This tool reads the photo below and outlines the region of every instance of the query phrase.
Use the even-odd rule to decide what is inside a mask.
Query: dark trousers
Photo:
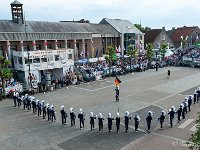
[[[99,124],[99,131],[102,131],[103,129],[103,124]]]
[[[190,105],[188,105],[188,111],[192,110],[190,109]]]
[[[80,120],[80,128],[82,128],[82,124],[84,129],[84,120]]]
[[[160,125],[162,129],[163,127],[163,121],[160,121]]]
[[[90,123],[91,125],[91,130],[95,129],[94,128],[94,123]]]
[[[136,122],[135,125],[135,131],[137,131],[138,130],[139,122]]]
[[[56,120],[55,114],[52,114],[51,117],[52,123],[55,119]]]
[[[71,119],[71,126],[75,126],[75,119]]]
[[[172,128],[173,124],[173,118],[170,118],[170,125]]]
[[[128,129],[128,123],[125,123],[125,130],[127,133]]]
[[[28,111],[29,110],[31,109],[31,105],[29,104],[27,104]]]
[[[16,107],[17,106],[16,99],[14,99],[14,107]]]
[[[112,125],[108,125],[109,133],[112,129]]]
[[[43,119],[45,119],[46,115],[46,111],[43,110]]]
[[[50,113],[47,113],[48,119],[49,122],[51,115],[50,117]]]
[[[62,120],[62,125],[66,123],[66,117],[65,116],[61,116]]]
[[[120,125],[118,124],[116,125],[117,129],[117,132],[119,132]]]
[[[147,123],[148,130],[150,130],[151,126],[151,123]]]
[[[21,101],[18,101],[18,107],[21,107]]]
[[[41,114],[41,109],[38,109],[38,116],[42,115]]]
[[[185,119],[185,112],[182,112],[182,119]]]
[[[178,115],[178,121],[180,121],[180,119],[181,115]]]
[[[26,108],[26,104],[24,103],[23,102],[24,108],[25,109]]]
[[[37,108],[33,107],[33,113],[36,113],[36,109]]]

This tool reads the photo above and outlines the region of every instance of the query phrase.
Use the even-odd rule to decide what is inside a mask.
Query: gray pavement
[[[158,125],[157,119],[162,109],[166,111],[173,105],[177,108],[184,99],[185,95],[193,94],[195,86],[199,85],[200,77],[199,69],[189,68],[170,67],[161,69],[157,72],[154,70],[150,70],[141,73],[127,74],[129,75],[119,77],[122,81],[120,88],[120,102],[115,102],[114,78],[109,78],[105,80],[82,84],[77,86],[73,86],[44,94],[43,93],[35,95],[36,99],[45,100],[46,103],[49,103],[54,105],[57,112],[56,116],[57,118],[56,122],[51,122],[36,116],[30,111],[12,107],[13,103],[12,100],[5,100],[0,103],[0,149],[5,150],[17,149],[21,150],[44,149],[52,150],[71,149],[130,149],[139,146],[140,149],[162,149],[162,146],[153,144],[153,142],[159,142],[166,146],[165,149],[173,149],[172,143],[174,142],[174,139],[183,140],[187,140],[194,131],[189,131],[193,126],[200,103],[194,106],[195,109],[188,115],[187,119],[193,119],[190,125],[188,125],[186,130],[178,128],[183,121],[179,124],[175,123],[177,127],[170,129],[168,125],[168,120],[166,119],[164,130],[160,131]],[[119,135],[115,133],[115,125],[112,133],[107,133],[107,115],[110,111],[115,118],[118,111],[119,111],[122,118],[127,110],[134,116],[136,114],[140,115],[141,119],[140,126],[140,132],[137,133],[133,132],[134,128],[133,120],[131,120],[129,132],[130,133],[124,134],[123,118]],[[85,123],[86,127],[82,130],[79,129],[79,123],[77,118],[75,127],[70,127],[68,117],[66,126],[61,126],[60,115],[60,106],[64,104],[68,113],[70,106],[74,108],[76,115],[81,107],[85,111],[86,117]],[[92,110],[96,114],[102,112],[105,118],[104,132],[100,133],[96,130],[92,132],[90,131],[89,120],[89,115]],[[146,125],[145,118],[149,110],[153,111],[153,117],[152,130],[151,134],[146,134]],[[168,69],[172,70],[170,79],[166,79]],[[184,133],[180,136],[174,136],[179,134],[179,132]],[[97,129],[97,123],[95,125]],[[146,144],[140,144],[144,142]],[[176,147],[178,150],[180,147]]]

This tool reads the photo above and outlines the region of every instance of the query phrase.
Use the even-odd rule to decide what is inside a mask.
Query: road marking
[[[185,122],[178,127],[179,128],[183,129],[191,123],[194,119],[187,119]]]
[[[197,129],[195,124],[193,127],[188,130],[195,132]]]
[[[175,93],[173,94],[172,94],[168,96],[165,97],[153,102],[152,105],[156,104],[157,103],[167,99],[176,95],[176,93]]]
[[[72,88],[75,88],[83,90],[92,92],[93,90],[88,89],[75,86],[72,86]]]

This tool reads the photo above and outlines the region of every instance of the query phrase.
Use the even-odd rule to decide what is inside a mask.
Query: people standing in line
[[[121,114],[117,113],[117,117],[115,118],[116,122],[117,134],[119,132],[120,126],[120,115]]]
[[[35,97],[33,97],[32,100],[32,105],[33,113],[35,114],[37,110],[36,107]]]
[[[31,99],[32,97],[28,95],[26,99],[27,103],[27,109],[30,110],[31,108]]]
[[[94,123],[95,125],[94,119],[98,118],[92,114],[94,113],[92,111],[90,114],[90,119],[91,131],[94,130]]]
[[[51,109],[49,104],[47,103],[46,107],[47,105],[47,114],[48,122],[51,118]]]
[[[46,110],[46,106],[44,102],[45,101],[41,101],[41,106],[43,119],[45,119],[47,113]]]
[[[150,133],[151,127],[152,116],[153,114],[150,110],[148,113],[147,119],[146,117],[147,127],[148,128],[147,131],[149,133]]]
[[[192,103],[193,96],[191,94],[188,98],[188,109],[189,113],[191,109],[190,107]]]
[[[70,115],[71,123],[71,127],[74,126],[75,126],[75,122],[76,116],[74,112],[73,113],[73,108],[70,108]]]
[[[36,102],[38,114],[38,116],[41,116],[41,104],[39,100],[36,101]]]
[[[60,110],[61,114],[62,125],[65,125],[66,123],[67,114],[65,110],[64,109],[64,105],[61,106],[61,112]]]
[[[78,116],[80,123],[80,130],[82,130],[82,126],[84,129],[84,123],[85,117],[83,116],[85,116],[83,111],[84,110],[80,109],[80,114],[79,112]]]
[[[175,108],[176,107],[172,106],[168,114],[170,119],[170,126],[172,129],[173,125],[173,121],[175,113]]]
[[[27,100],[28,94],[25,94],[23,101],[24,110],[25,109],[27,108]]]
[[[182,119],[185,119],[185,115],[187,110],[187,106],[186,106],[185,102],[182,103],[183,107],[182,114]]]
[[[104,119],[102,114],[100,112],[98,118],[99,132],[102,132],[103,130],[103,121]]]
[[[176,113],[177,113],[178,117],[178,122],[182,121],[181,120],[181,117],[184,105],[182,104],[180,104],[180,107]]]
[[[187,110],[188,107],[188,97],[185,97],[185,99],[183,103],[185,108],[185,112],[187,115],[188,109]]]
[[[200,96],[200,87],[198,87],[197,90],[197,104],[199,102]]]
[[[108,127],[110,133],[112,130],[112,122],[114,119],[111,114],[110,112],[108,115],[108,119],[107,117],[108,121]]]
[[[161,113],[160,118],[159,116],[158,120],[160,123],[160,128],[163,129],[163,125],[165,118],[165,114],[166,114],[164,110],[162,110]]]
[[[56,119],[54,107],[52,104],[51,107],[50,114],[52,122],[55,121],[56,121]]]
[[[129,112],[127,110],[125,113],[125,132],[127,133],[128,132],[129,120],[131,120],[132,116],[129,116]]]
[[[134,118],[135,122],[135,132],[139,131],[138,130],[140,119],[141,118],[137,115],[136,114]]]

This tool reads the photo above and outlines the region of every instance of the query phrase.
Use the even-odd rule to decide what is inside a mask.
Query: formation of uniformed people
[[[34,114],[36,114],[44,119],[47,115],[47,120],[56,121],[56,113],[53,105],[48,104],[47,102],[46,106],[44,101],[36,100],[34,96],[29,96],[28,94],[22,95],[19,94],[21,93],[15,92],[13,98],[14,103],[14,107],[21,107],[22,102],[23,104],[23,108],[28,110],[32,109]],[[195,104],[199,102],[200,96],[200,87],[199,87],[195,90],[193,95],[189,95],[187,98],[186,96],[183,102],[182,102],[177,110],[177,112],[175,106],[172,106],[167,114],[169,115],[170,125],[171,129],[173,126],[173,122],[174,118],[177,113],[178,122],[182,121],[181,120],[181,119],[185,119],[185,116],[189,111],[190,113],[191,109],[192,101],[194,105]],[[102,113],[97,114],[99,115],[94,115],[92,111],[90,114],[90,125],[91,131],[95,129],[95,120],[98,119],[98,122],[99,132],[103,132],[103,124],[104,118]],[[109,133],[113,130],[112,129],[113,121],[115,120],[116,126],[116,132],[118,133],[120,129],[121,118],[119,113],[118,111],[115,119],[110,112],[108,115],[107,121]],[[146,118],[147,128],[147,132],[150,133],[151,129],[151,125],[153,118],[153,112],[149,110]],[[129,124],[130,120],[132,119],[132,115],[130,115],[129,111],[126,111],[124,117],[125,130],[126,134],[128,132]],[[62,125],[65,125],[68,117],[66,110],[65,112],[65,107],[63,104],[60,111]],[[84,128],[85,126],[85,116],[84,112],[81,108],[78,116],[80,123],[80,129]],[[160,124],[160,128],[162,129],[166,118],[166,111],[162,110],[160,115],[158,118],[158,120]],[[71,126],[75,126],[76,115],[72,107],[70,109],[70,114],[69,112],[71,122]],[[139,115],[135,115],[134,119],[135,131],[136,132],[138,131],[140,122],[140,118]]]

